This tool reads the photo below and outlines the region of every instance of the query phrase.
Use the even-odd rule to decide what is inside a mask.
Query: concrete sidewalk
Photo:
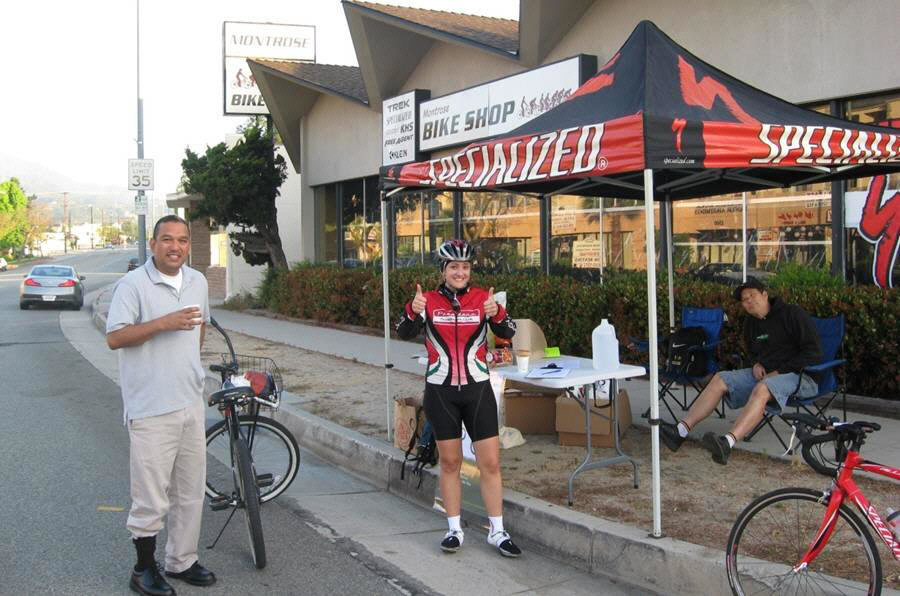
[[[507,489],[504,500],[504,516],[507,525],[516,536],[547,548],[567,563],[595,574],[616,578],[650,591],[669,594],[717,594],[730,592],[725,575],[724,552],[668,538],[656,539],[648,537],[649,528],[636,528],[583,514]],[[379,487],[427,507],[433,505],[436,482],[435,471],[429,470],[421,489],[400,479],[401,450],[308,413],[298,406],[293,396],[288,396],[276,416],[291,429],[300,444],[324,459],[353,472]],[[384,363],[384,340],[380,337],[216,309],[213,315],[227,330],[382,367]],[[865,419],[881,423],[883,431],[875,434],[866,446],[866,457],[887,463],[900,461],[900,446],[897,441],[900,421],[864,415]],[[391,340],[391,360],[396,369],[421,375],[421,366],[413,358],[423,352],[423,344]],[[639,415],[649,406],[650,384],[643,379],[623,383],[630,395],[634,424],[647,426],[646,420]],[[739,444],[739,448],[774,455],[784,451],[769,429],[764,429],[752,442]],[[702,431],[725,432],[733,422],[736,412],[728,409],[725,420],[713,417],[703,422]],[[104,324],[109,292],[101,292],[94,304],[94,318],[98,326]]]

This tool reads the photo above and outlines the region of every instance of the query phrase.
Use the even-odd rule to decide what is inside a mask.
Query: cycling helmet
[[[466,240],[454,239],[443,242],[438,249],[437,254],[440,264],[441,271],[443,271],[447,264],[451,261],[467,261],[471,262],[474,258],[474,249]]]

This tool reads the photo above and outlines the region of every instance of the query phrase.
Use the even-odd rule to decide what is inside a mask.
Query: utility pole
[[[67,254],[68,244],[68,237],[71,229],[70,220],[68,217],[68,205],[67,198],[68,192],[63,192],[64,202],[64,210],[63,219],[61,227],[63,234],[64,254]],[[67,220],[69,221],[69,225],[67,229],[66,225]]]
[[[93,220],[93,205],[89,205],[90,211],[90,220],[91,228],[90,226],[91,244],[91,250],[95,249],[94,248],[94,233],[95,233],[93,225],[94,221]]]
[[[137,14],[137,103],[137,116],[138,120],[137,125],[138,130],[137,145],[138,159],[144,159],[143,130],[143,105],[140,93],[140,0],[136,0]],[[139,256],[139,262],[143,263],[147,260],[146,247],[146,216],[139,213],[138,218],[137,228]],[[138,190],[138,201],[143,205],[144,194],[144,190]]]

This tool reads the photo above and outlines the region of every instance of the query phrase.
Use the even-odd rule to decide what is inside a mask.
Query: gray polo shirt
[[[205,375],[200,358],[200,325],[189,331],[182,330],[162,332],[140,345],[118,349],[120,380],[126,421],[169,413],[192,405],[201,400]],[[183,278],[180,293],[163,281],[151,258],[142,266],[130,272],[120,279],[115,288],[107,319],[107,333],[129,325],[147,322],[191,305],[200,305],[204,322],[209,322],[208,286],[205,277],[197,271],[182,265]]]

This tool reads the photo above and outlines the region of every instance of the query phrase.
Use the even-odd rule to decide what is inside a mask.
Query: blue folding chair
[[[698,327],[703,329],[706,337],[704,343],[687,349],[687,356],[695,352],[702,351],[706,357],[706,368],[702,375],[689,374],[687,370],[690,358],[683,357],[680,364],[673,364],[672,358],[666,358],[665,365],[659,372],[660,385],[659,398],[675,422],[679,420],[669,402],[670,400],[682,410],[687,410],[697,398],[712,375],[719,370],[719,364],[716,358],[716,347],[719,343],[725,316],[722,308],[710,308],[682,307],[681,328]],[[638,350],[647,351],[649,343],[645,340],[632,341]],[[687,387],[693,388],[698,394],[688,403]],[[724,401],[715,409],[718,416],[724,418]],[[682,395],[678,396],[674,385],[681,385]],[[649,409],[642,416],[649,417]]]
[[[814,397],[803,398],[796,396],[800,383],[786,402],[785,410],[781,409],[773,398],[766,406],[763,418],[743,440],[749,441],[765,426],[769,426],[786,451],[789,447],[771,421],[775,418],[781,418],[788,408],[793,408],[796,413],[802,411],[823,419],[827,409],[840,393],[843,397],[843,417],[846,421],[846,393],[844,387],[839,383],[836,373],[836,368],[846,363],[844,359],[837,358],[838,352],[842,344],[845,330],[844,314],[828,318],[812,317],[815,326],[820,339],[824,359],[816,365],[806,367],[801,371],[819,379],[817,393]],[[792,426],[782,419],[788,427]]]

